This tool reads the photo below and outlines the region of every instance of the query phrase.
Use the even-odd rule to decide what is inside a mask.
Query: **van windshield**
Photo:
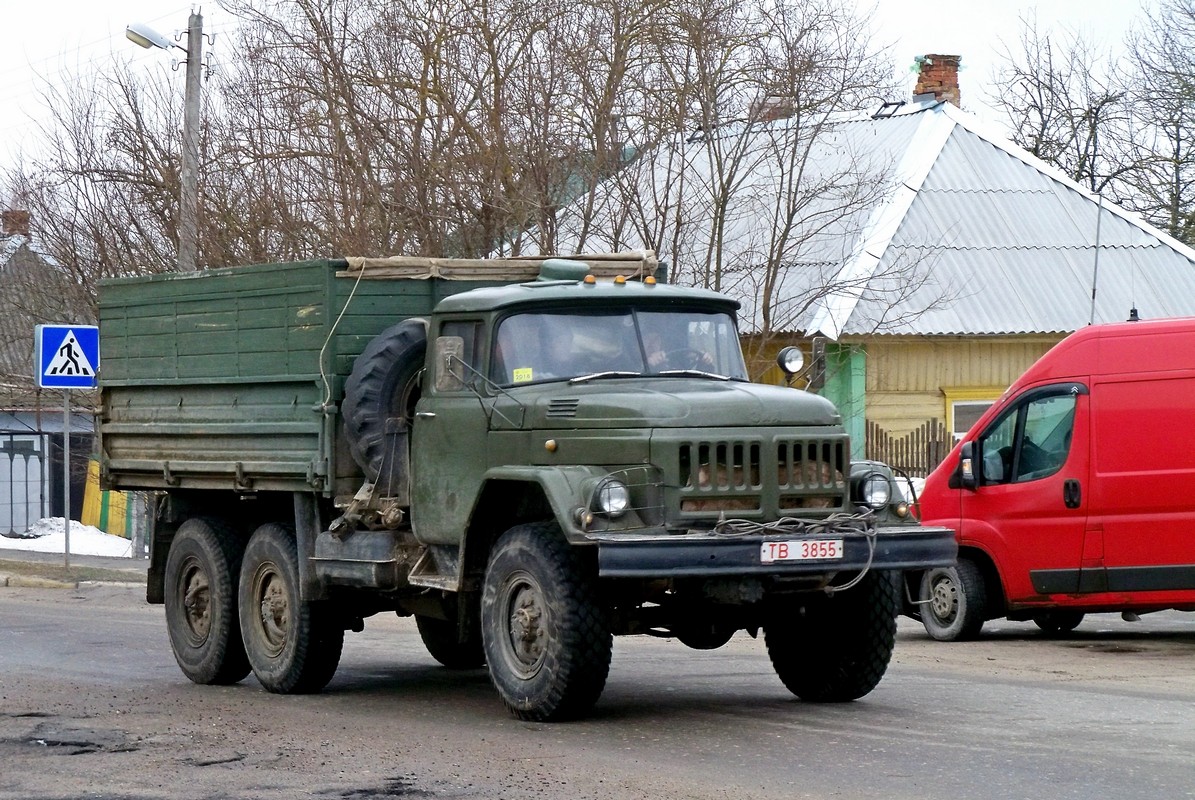
[[[530,311],[505,317],[497,327],[491,359],[490,380],[504,387],[608,373],[637,375],[710,377],[719,379],[748,380],[733,318],[727,313],[690,310],[650,310],[627,309],[595,313]]]

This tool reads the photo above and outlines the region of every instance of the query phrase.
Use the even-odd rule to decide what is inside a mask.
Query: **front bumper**
[[[599,576],[614,578],[648,578],[746,576],[818,576],[869,569],[888,570],[918,569],[954,565],[957,555],[957,545],[953,529],[931,527],[879,527],[871,533],[829,533],[804,537],[777,535],[746,535],[738,536],[697,533],[668,535],[600,534],[590,536],[598,545]],[[833,559],[761,563],[761,548],[764,541],[791,541],[795,539],[826,540],[843,539],[843,558]]]

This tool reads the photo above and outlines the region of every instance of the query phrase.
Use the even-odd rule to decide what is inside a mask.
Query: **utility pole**
[[[198,185],[199,143],[199,123],[201,96],[202,47],[203,41],[202,16],[196,9],[189,16],[185,84],[180,199],[180,222],[176,269],[181,272],[195,271],[197,267],[198,214],[199,208]]]
[[[187,52],[186,63],[180,182],[178,241],[176,269],[181,272],[195,271],[197,267],[198,218],[199,206],[198,183],[199,155],[199,121],[201,105],[201,88],[203,31],[202,14],[194,7],[189,18],[187,34],[189,45],[185,48],[142,23],[130,24],[126,29],[127,38],[142,47],[169,50],[176,48]]]

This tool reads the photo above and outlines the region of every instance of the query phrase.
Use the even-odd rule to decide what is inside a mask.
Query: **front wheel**
[[[254,533],[245,551],[239,585],[240,625],[246,651],[255,676],[267,691],[284,694],[318,692],[331,680],[338,665],[343,643],[344,629],[331,614],[326,604],[301,601],[298,580],[298,561],[293,533],[279,524],[265,524]]]
[[[192,518],[181,524],[170,546],[165,573],[165,613],[172,650],[183,673],[196,684],[235,684],[249,674],[250,668],[237,626],[237,579],[243,542],[231,527],[214,519]]]
[[[885,673],[894,648],[900,596],[897,580],[889,573],[871,571],[853,588],[830,595],[810,594],[775,605],[764,628],[767,651],[778,677],[793,694],[808,702],[848,702],[862,697],[875,688]]]
[[[983,575],[975,563],[967,559],[960,558],[955,567],[934,568],[926,571],[922,578],[919,599],[923,601],[921,615],[923,625],[931,637],[939,641],[957,641],[971,639],[977,636],[986,619],[986,588]]]
[[[604,623],[595,588],[595,570],[587,569],[578,552],[565,541],[557,524],[551,521],[514,526],[499,538],[490,556],[485,575],[481,606],[482,631],[485,654],[491,678],[505,705],[516,718],[532,721],[555,721],[579,716],[595,704],[604,687],[611,659],[612,637]]]

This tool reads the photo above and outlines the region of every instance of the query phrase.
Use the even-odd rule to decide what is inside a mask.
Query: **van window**
[[[1044,478],[1057,472],[1064,464],[1069,453],[1076,401],[1074,393],[1050,395],[1039,395],[1008,410],[979,438],[982,457],[982,478],[984,484],[1019,483]]]

